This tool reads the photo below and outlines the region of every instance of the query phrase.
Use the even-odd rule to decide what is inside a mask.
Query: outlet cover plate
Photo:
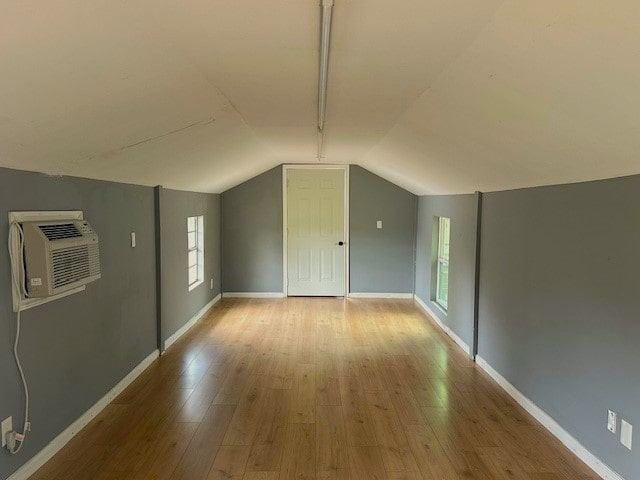
[[[630,450],[632,449],[632,425],[623,419],[621,423],[621,434],[620,441],[624,446]]]
[[[617,413],[611,410],[608,410],[608,421],[607,426],[608,430],[612,433],[616,433],[617,425]]]
[[[8,417],[2,421],[1,424],[2,447],[6,447],[6,437],[7,433],[13,431],[12,421],[12,417]]]

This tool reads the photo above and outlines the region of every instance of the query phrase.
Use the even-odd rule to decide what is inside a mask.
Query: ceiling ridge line
[[[331,33],[333,0],[322,0],[321,5],[321,12],[320,25],[321,34],[320,39],[319,62],[318,91],[318,117],[317,121],[318,141],[317,160],[322,161],[323,157],[324,138],[324,128],[326,117],[327,89],[328,77],[330,41]]]

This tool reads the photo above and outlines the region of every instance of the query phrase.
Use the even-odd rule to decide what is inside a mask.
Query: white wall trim
[[[461,339],[452,329],[443,323],[432,309],[420,298],[416,295],[414,295],[414,300],[434,321],[449,337],[453,339],[456,344],[461,348],[469,355],[471,355],[471,350],[468,344]]]
[[[282,292],[224,292],[222,295],[223,298],[284,298],[286,295]]]
[[[156,350],[150,354],[128,374],[103,397],[88,410],[22,466],[11,475],[7,480],[26,480],[32,475],[61,449],[97,415],[135,380],[159,355],[159,351]]]
[[[344,296],[347,296],[349,292],[350,276],[350,222],[349,218],[350,212],[350,165],[346,164],[283,164],[282,185],[283,200],[282,204],[283,212],[283,286],[284,297],[288,296],[288,237],[287,233],[288,229],[288,200],[287,177],[289,169],[337,169],[344,170],[344,241],[345,245],[344,266]]]
[[[484,359],[479,354],[476,358],[477,365],[486,372],[519,404],[578,457],[597,473],[602,479],[609,480],[624,480],[624,478],[600,460],[580,443],[550,416],[523,394],[499,373]]]
[[[385,298],[408,299],[412,299],[414,295],[411,293],[381,293],[359,292],[350,292],[347,297],[356,298]]]
[[[179,329],[173,334],[165,340],[165,346],[164,344],[165,351],[174,343],[181,337],[199,321],[207,312],[209,310],[217,303],[221,300],[221,293],[216,296],[201,309],[189,320]]]

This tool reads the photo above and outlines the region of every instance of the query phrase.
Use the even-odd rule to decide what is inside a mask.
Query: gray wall
[[[197,312],[220,292],[221,278],[220,209],[220,195],[188,192],[165,189],[161,189],[161,243],[162,287],[161,303],[163,334],[165,340],[185,324]],[[204,283],[188,292],[187,263],[187,217],[203,215],[205,231],[205,256]],[[210,289],[210,281],[213,277],[215,287]]]
[[[282,216],[282,167],[278,166],[227,191],[222,194],[222,216],[223,278],[223,292],[283,292],[282,251],[283,247],[282,240],[283,221]]]
[[[480,300],[479,354],[518,389],[551,416],[589,450],[627,479],[640,478],[640,460],[637,431],[640,423],[640,175],[612,180],[485,194],[483,207]],[[609,407],[636,427],[634,453],[619,444],[619,436],[606,431],[606,412]]]
[[[418,207],[416,250],[415,294],[430,307],[432,311],[466,343],[471,346],[473,342],[473,323],[475,275],[477,206],[477,197],[473,194],[467,195],[437,196],[423,196],[419,198]],[[446,315],[432,300],[435,284],[432,278],[437,254],[433,253],[434,216],[442,216],[451,218],[450,229],[449,301]]]
[[[606,432],[606,409],[611,408],[638,428],[640,421],[639,291],[640,243],[640,176],[612,180],[485,194],[482,214],[479,352],[492,366],[603,461],[627,478],[640,477],[640,458],[620,445],[618,436]],[[4,294],[0,312],[0,418],[12,415],[19,427],[22,414],[22,393],[11,351],[16,327],[10,300],[10,275],[6,246],[8,210],[81,209],[100,235],[103,278],[89,285],[86,291],[24,312],[21,351],[32,394],[31,419],[34,427],[21,455],[14,457],[0,452],[0,479],[8,476],[83,413],[156,348],[154,209],[152,188],[0,169],[0,289]],[[185,273],[164,276],[162,301],[167,337],[220,291],[219,280],[211,292],[207,278],[220,279],[220,215],[223,223],[224,291],[282,291],[282,208],[281,167],[277,167],[223,194],[221,206],[219,196],[163,190],[161,219],[163,271]],[[351,168],[352,290],[376,292],[404,291],[409,284],[401,271],[412,272],[414,223],[410,221],[413,196],[358,167]],[[448,315],[440,317],[466,342],[472,344],[476,211],[475,195],[420,197],[417,212],[415,293],[430,304],[433,216],[451,217],[450,305]],[[186,216],[204,213],[207,230],[205,283],[189,294],[186,287]],[[402,268],[392,274],[383,259],[393,257]],[[130,231],[137,232],[137,249],[130,248]],[[385,221],[383,231],[374,228],[377,219]]]
[[[413,293],[414,273],[414,256],[417,197],[411,193],[356,165],[350,167],[350,292],[387,293]],[[383,220],[383,229],[377,229],[376,220]]]
[[[0,478],[5,478],[40,450],[112,388],[142,360],[156,349],[154,212],[152,188],[67,177],[48,177],[42,174],[0,169],[0,293],[3,299],[0,308],[0,417],[13,416],[15,426],[22,429],[23,394],[12,351],[15,334],[15,315],[12,311],[9,260],[7,250],[7,212],[13,210],[81,210],[100,236],[102,279],[87,286],[85,291],[23,312],[20,351],[31,394],[31,419],[33,428],[21,453],[15,456],[0,451]],[[130,231],[137,232],[137,248],[130,248]]]
[[[350,250],[351,292],[413,292],[413,274],[416,196],[357,166],[351,166]],[[222,194],[223,292],[283,292],[282,249],[282,167],[278,166]],[[377,230],[375,222],[378,218],[383,220],[383,230]]]

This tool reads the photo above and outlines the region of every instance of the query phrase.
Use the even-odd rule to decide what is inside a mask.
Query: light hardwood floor
[[[303,479],[329,480],[510,479],[542,480],[593,479],[597,477],[511,399],[409,300],[388,300],[316,298],[291,298],[282,300],[226,299],[158,360],[31,479],[36,480],[274,480]]]

